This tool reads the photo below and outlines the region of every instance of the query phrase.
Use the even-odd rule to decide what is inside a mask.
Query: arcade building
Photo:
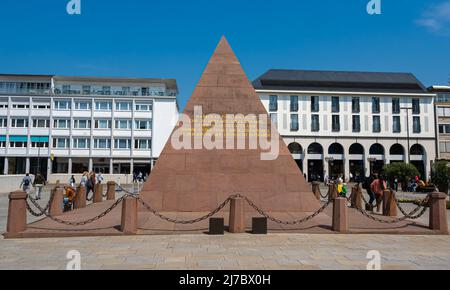
[[[387,164],[398,162],[410,163],[416,166],[424,180],[429,178],[432,164],[437,156],[434,100],[435,94],[428,91],[416,77],[409,73],[390,73],[292,70],[269,70],[254,81],[253,86],[271,117],[301,170],[311,180],[324,180],[324,177],[335,178],[342,174],[346,180],[379,171]]]

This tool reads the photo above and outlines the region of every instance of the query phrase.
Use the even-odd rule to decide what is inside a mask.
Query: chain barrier
[[[400,210],[404,216],[402,217],[389,220],[386,220],[378,218],[372,215],[366,211],[362,209],[355,209],[365,216],[370,219],[374,221],[386,224],[391,224],[398,223],[404,221],[408,219],[413,220],[417,219],[421,217],[426,213],[427,209],[428,208],[424,205],[427,204],[429,200],[429,195],[424,201],[412,211],[408,213],[401,208],[399,207]],[[416,213],[418,213],[421,208],[423,210],[418,214]],[[397,200],[394,194],[395,201],[398,202]]]
[[[264,211],[258,207],[249,199],[247,197],[243,197],[250,206],[254,209],[260,214],[269,220],[270,220],[276,223],[286,225],[297,225],[308,221],[312,219],[324,211],[333,201],[328,201],[320,208],[314,213],[311,215],[306,217],[299,220],[291,221],[283,221],[273,217],[268,214]]]
[[[239,195],[235,195],[228,198],[214,210],[207,214],[207,215],[191,220],[180,220],[172,218],[165,216],[158,212],[142,199],[140,197],[134,196],[133,197],[135,198],[150,212],[161,219],[165,220],[165,221],[177,224],[182,224],[184,225],[197,223],[210,218],[211,217],[215,215],[219,212],[229,203],[230,203],[233,198],[242,197]]]
[[[51,215],[45,210],[36,203],[31,198],[27,198],[39,209],[40,213],[35,212],[31,207],[27,199],[26,204],[27,210],[34,216],[39,217],[44,215],[54,221],[61,224],[72,226],[80,226],[92,223],[102,218],[108,214],[122,202],[129,195],[124,195],[123,197],[117,200],[108,208],[104,211],[98,215],[94,217],[84,221],[78,222],[71,222],[60,219]]]
[[[139,194],[142,188],[140,187],[139,186],[138,193],[135,193],[137,192],[133,190],[133,192],[130,191],[117,184],[116,185],[116,191],[122,191],[129,195],[134,196],[140,195]],[[134,187],[133,188],[134,190]]]

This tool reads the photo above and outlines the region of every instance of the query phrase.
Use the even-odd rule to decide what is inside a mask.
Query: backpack
[[[29,186],[30,185],[30,181],[27,177],[27,179],[24,179],[24,186]]]

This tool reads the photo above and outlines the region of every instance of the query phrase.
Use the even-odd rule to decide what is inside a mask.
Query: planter
[[[448,183],[444,184],[439,184],[438,187],[439,191],[444,193],[448,194]]]

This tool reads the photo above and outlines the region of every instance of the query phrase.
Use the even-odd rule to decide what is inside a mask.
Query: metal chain
[[[405,209],[401,206],[401,204],[396,197],[394,193],[394,199],[397,205],[397,206],[404,216],[409,216],[412,214],[410,213],[408,214]],[[430,198],[430,196],[427,196],[426,198],[421,201],[417,207],[419,209],[423,207],[427,208],[426,207],[426,206],[429,202]]]
[[[137,193],[133,191],[134,192],[132,192],[128,190],[127,190],[121,186],[117,184],[116,185],[116,190],[118,190],[119,188],[119,190],[124,192],[129,195],[134,196],[140,195],[139,194],[139,193],[141,190],[141,188],[139,188],[139,192]]]
[[[40,217],[46,214],[44,213],[46,212],[41,211],[40,213],[35,212],[31,207],[27,199],[26,202],[26,207],[29,213],[34,216],[36,217]]]
[[[52,216],[46,213],[45,214],[47,217],[56,222],[62,224],[72,226],[81,226],[92,223],[104,217],[108,214],[122,202],[129,195],[124,195],[124,196],[115,201],[111,206],[100,214],[94,217],[84,221],[78,222],[68,222]]]
[[[191,220],[180,220],[172,218],[165,216],[158,212],[154,209],[142,199],[140,197],[134,196],[145,208],[153,214],[161,219],[165,220],[172,223],[185,225],[188,224],[192,224],[200,222],[209,218],[215,215],[219,212],[234,198],[241,197],[240,195],[235,195],[228,198],[214,210],[207,214],[207,215]]]
[[[314,213],[311,215],[306,217],[299,220],[291,221],[283,221],[273,217],[255,205],[251,200],[246,197],[243,197],[250,206],[254,209],[260,214],[269,220],[270,220],[276,223],[286,225],[297,225],[308,221],[312,219],[324,211],[329,205],[333,201],[328,201],[319,209]]]

